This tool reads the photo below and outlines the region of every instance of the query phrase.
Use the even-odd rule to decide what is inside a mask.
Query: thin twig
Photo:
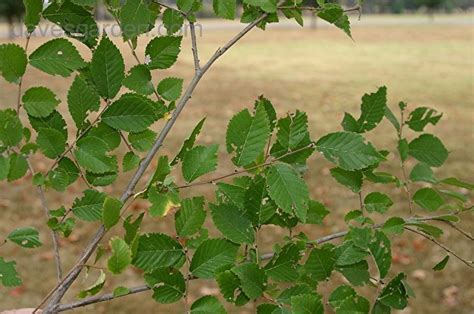
[[[195,73],[199,73],[201,70],[199,57],[197,45],[196,33],[195,26],[194,22],[189,21],[189,23],[191,35],[192,50],[194,63]]]
[[[454,229],[461,233],[462,234],[469,239],[469,240],[474,241],[474,238],[471,233],[468,232],[459,227],[453,223],[448,221],[440,220],[450,226]]]
[[[407,195],[409,207],[410,215],[413,215],[414,211],[413,210],[413,202],[409,185],[409,181],[407,176],[406,173],[405,167],[405,163],[401,155],[401,152],[399,152],[401,169],[403,177],[404,183],[404,187]],[[401,110],[401,114],[400,129],[399,128],[398,136],[399,142],[403,139],[402,132],[403,132],[404,120],[404,110]]]
[[[134,153],[134,151],[131,145],[121,131],[119,131],[119,133],[123,141],[127,147],[129,151],[130,152]]]
[[[233,37],[229,42],[219,49],[214,54],[198,73],[196,73],[187,88],[172,114],[171,118],[167,121],[152,147],[145,158],[140,165],[131,179],[120,199],[123,203],[134,194],[134,190],[166,138],[186,105],[202,77],[217,60],[230,48],[258,24],[268,17],[268,13],[265,13],[248,25],[240,32]],[[82,269],[82,265],[86,263],[97,247],[105,234],[105,229],[102,224],[79,258],[75,265],[66,276],[64,281],[55,287],[47,305],[44,311],[45,314],[54,312],[62,298],[79,275]]]
[[[21,97],[22,93],[23,81],[24,76],[25,75],[21,76],[18,86],[17,101],[17,109],[16,107],[17,114],[19,117],[21,105]],[[31,37],[31,33],[28,33],[26,37],[26,41],[24,51],[25,49],[25,53],[27,53]]]
[[[51,235],[54,255],[56,267],[57,282],[60,283],[62,279],[62,271],[61,260],[59,250],[59,244],[57,234],[54,230],[51,230]],[[40,184],[37,188],[38,195],[45,215],[48,220],[51,218],[44,192],[43,188]],[[29,170],[32,176],[34,176],[35,172],[31,162],[29,158],[26,158]]]
[[[79,171],[80,176],[89,189],[93,189],[92,185],[88,182],[82,169],[77,161],[77,160],[73,153],[71,152],[70,151],[70,155],[73,162],[76,166]]]
[[[114,297],[112,293],[108,293],[100,296],[96,296],[92,297],[79,301],[68,304],[59,305],[56,309],[58,312],[72,309],[100,302],[107,301],[123,296],[118,296]],[[319,245],[338,239],[345,237],[349,232],[346,230],[327,235],[323,237],[317,239],[308,244],[306,248],[312,248]],[[417,217],[410,217],[405,219],[406,222],[415,221],[429,221],[436,220],[444,215],[437,215],[439,216]],[[151,288],[147,286],[137,286],[139,287],[130,288],[130,293],[125,295],[128,295],[150,290]],[[273,258],[275,252],[271,252],[260,256],[260,260],[267,260]],[[378,229],[382,227],[384,223],[380,223],[373,226],[374,229]],[[376,278],[372,278],[377,282],[383,285],[385,283],[381,280],[377,280]],[[190,276],[188,280],[194,280],[198,278]],[[424,234],[421,235],[425,236]]]
[[[320,7],[304,6],[277,6],[278,10],[297,10],[306,11],[319,12],[323,10],[324,9]],[[351,12],[356,11],[360,12],[361,8],[359,5],[346,9],[344,9],[343,12],[348,13],[346,12]]]
[[[98,115],[94,121],[84,130],[79,134],[73,142],[74,143],[70,144],[62,154],[58,156],[53,164],[48,170],[46,174],[46,176],[56,167],[61,159],[65,157],[68,153],[72,151],[78,141],[91,129],[97,124],[105,110],[110,106],[110,102],[108,100],[106,105]]]
[[[470,261],[466,260],[451,250],[450,248],[439,242],[432,237],[417,230],[405,226],[404,228],[409,231],[419,235],[427,239],[440,247],[457,258],[459,260],[471,268],[474,268],[474,264],[473,261]]]
[[[182,185],[177,187],[177,189],[181,189],[193,187],[202,185],[213,184],[217,182],[225,179],[231,177],[245,173],[247,173],[260,168],[264,168],[271,165],[280,160],[287,157],[297,153],[314,147],[314,143],[309,145],[289,152],[279,157],[274,158],[271,160],[245,169],[237,170],[231,173],[215,177],[205,181],[201,181],[193,183]]]

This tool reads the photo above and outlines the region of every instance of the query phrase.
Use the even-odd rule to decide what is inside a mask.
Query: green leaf
[[[32,33],[40,21],[42,10],[43,12],[43,4],[42,0],[23,0],[23,1],[25,8],[25,13],[24,22],[28,32]]]
[[[259,298],[263,293],[266,289],[267,277],[264,270],[260,268],[257,264],[251,263],[245,263],[232,268],[232,272],[240,279],[241,285],[242,290],[249,299],[253,300]]]
[[[0,73],[4,78],[7,81],[11,83],[18,84],[20,83],[21,79],[25,72],[28,61],[27,56],[25,50],[16,44],[2,44],[0,47]]]
[[[370,275],[368,270],[369,268],[367,261],[364,260],[357,263],[348,265],[342,265],[336,266],[336,270],[342,274],[352,285],[357,286],[362,286],[368,283],[370,279]]]
[[[400,124],[400,123],[396,117],[395,116],[391,109],[387,106],[385,108],[385,116],[394,127],[395,128],[397,132],[399,132],[401,127]]]
[[[193,148],[195,142],[202,129],[204,123],[206,118],[202,118],[199,122],[194,128],[192,132],[188,138],[184,141],[178,153],[171,163],[172,166],[178,163],[179,160],[182,160],[187,151],[188,151]]]
[[[409,177],[411,181],[416,182],[426,182],[436,184],[438,183],[438,181],[435,177],[433,172],[429,166],[424,163],[418,163],[412,170],[410,173]]]
[[[107,156],[106,153],[108,149],[107,144],[101,140],[95,137],[86,136],[88,137],[84,137],[77,142],[76,149],[74,152],[74,155],[81,166],[88,171],[98,174],[103,174],[107,172],[117,172],[117,160],[115,156],[113,157]]]
[[[280,282],[294,282],[298,277],[298,271],[299,265],[298,263],[302,257],[302,254],[306,248],[304,242],[300,241],[298,242],[291,242],[282,247],[280,251],[275,254],[272,258],[265,266],[265,272],[272,280]]]
[[[444,269],[448,262],[450,257],[449,255],[446,255],[441,261],[436,264],[433,268],[434,271],[439,271]]]
[[[58,111],[53,110],[51,114],[46,117],[38,118],[29,115],[28,118],[32,127],[38,132],[39,132],[41,128],[53,128],[61,132],[66,139],[68,135],[68,132],[66,127],[66,123],[64,119]]]
[[[366,210],[370,213],[374,211],[376,211],[383,214],[384,213],[394,204],[392,200],[385,194],[378,192],[370,192],[364,199],[364,206]]]
[[[440,181],[441,183],[446,184],[453,186],[464,188],[469,190],[473,190],[474,188],[474,184],[468,182],[462,181],[454,177],[449,177],[451,178],[447,178]]]
[[[106,197],[103,204],[102,219],[102,223],[103,223],[106,230],[110,229],[112,227],[118,223],[120,219],[120,213],[122,206],[123,205],[121,201],[114,198],[108,197]]]
[[[125,230],[125,234],[124,239],[127,244],[131,245],[139,231],[144,215],[143,211],[133,222],[131,221],[133,216],[134,215],[130,215],[123,221],[123,226]]]
[[[358,246],[354,245],[352,241],[346,241],[337,248],[337,253],[338,257],[336,262],[338,266],[341,266],[354,264],[364,260],[368,256],[367,250],[362,249]]]
[[[405,139],[401,139],[398,141],[398,145],[397,148],[402,162],[405,162],[408,157],[409,151],[408,141]]]
[[[306,284],[297,284],[299,285],[292,286],[288,288],[287,288],[281,292],[277,299],[278,302],[284,304],[291,304],[291,298],[294,296],[309,294],[315,294],[315,292],[312,287]]]
[[[351,225],[347,238],[352,240],[353,243],[358,247],[363,249],[367,249],[369,244],[373,236],[372,233],[372,228],[370,227],[352,227]]]
[[[297,314],[324,314],[324,307],[320,297],[313,294],[305,294],[303,295],[299,295],[291,297],[291,302],[292,312],[290,313]]]
[[[9,172],[10,162],[9,158],[0,155],[0,181],[5,180],[7,177]]]
[[[158,182],[164,182],[166,178],[171,172],[171,168],[168,160],[168,156],[164,155],[165,156],[160,156],[155,172],[153,176],[149,182],[148,186],[150,186],[155,183]]]
[[[361,115],[357,121],[349,114],[346,113],[344,120],[342,124],[345,131],[349,131],[359,133],[363,133],[371,130],[375,128],[382,120],[385,114],[386,109],[387,95],[387,88],[384,86],[378,89],[376,93],[366,94],[362,97],[361,111]]]
[[[116,47],[108,37],[104,36],[93,54],[90,66],[90,71],[94,82],[100,95],[101,96],[106,99],[111,99],[115,97],[119,91],[125,75],[124,73],[125,69],[124,61],[119,49]]]
[[[334,310],[335,310],[336,314],[343,313],[353,313],[368,314],[370,309],[370,304],[368,300],[363,297],[359,296],[352,287],[345,285],[341,285],[334,290],[331,294],[329,298],[329,303]]]
[[[276,137],[276,141],[273,145],[270,152],[274,157],[279,158],[281,161],[289,163],[305,163],[307,159],[312,153],[314,150],[310,137],[308,129],[308,119],[306,114],[297,110],[295,114],[290,114],[286,117],[278,120],[277,127],[278,128]],[[268,102],[263,102],[263,106]]]
[[[154,86],[153,86],[151,73],[147,66],[139,64],[135,66],[129,70],[128,76],[123,80],[123,85],[129,89],[139,94],[145,95],[149,95],[153,94],[154,90]]]
[[[267,175],[268,191],[270,196],[283,211],[287,213],[294,213],[302,223],[306,221],[307,211],[309,199],[309,193],[305,182],[296,172],[291,166],[281,163],[276,163],[268,169]]]
[[[355,193],[360,193],[363,182],[363,176],[361,171],[350,171],[337,167],[334,168],[330,169],[330,171],[331,175],[335,178],[337,182],[345,186]]]
[[[113,296],[116,297],[124,296],[129,294],[130,293],[130,289],[126,287],[120,286],[118,287],[116,287],[113,291]]]
[[[133,39],[146,32],[150,30],[155,16],[151,10],[150,10],[148,2],[144,0],[127,0],[123,6],[120,11],[120,23],[122,31],[123,36],[125,40]]]
[[[382,231],[386,233],[387,234],[399,234],[403,233],[404,230],[405,220],[399,217],[391,217],[383,224]]]
[[[163,19],[163,24],[167,31],[167,34],[170,35],[180,31],[183,25],[184,19],[181,13],[176,10],[168,8],[163,12],[162,21]]]
[[[96,221],[102,219],[102,211],[103,205],[106,195],[100,192],[93,190],[85,190],[83,198],[76,198],[72,206],[72,213],[80,219],[87,221]]]
[[[375,236],[369,244],[369,249],[376,263],[381,279],[385,278],[391,265],[392,256],[391,255],[391,242],[383,232],[376,230],[375,232]]]
[[[407,121],[405,122],[409,127],[411,129],[419,132],[423,131],[425,127],[429,124],[436,125],[442,117],[442,114],[437,114],[437,111],[433,109],[425,107],[419,107],[410,113]]]
[[[317,150],[321,152],[329,161],[336,163],[340,167],[346,170],[356,170],[368,167],[376,164],[383,160],[384,158],[370,143],[366,144],[363,137],[359,134],[348,132],[335,132],[327,135],[318,140],[316,144]]]
[[[226,314],[226,311],[224,307],[215,296],[205,296],[203,297],[202,297],[197,300],[192,304],[190,313],[193,314]]]
[[[235,18],[236,10],[236,0],[213,0],[213,8],[214,12],[216,15],[225,19],[233,20]]]
[[[217,156],[218,146],[217,144],[206,147],[202,146],[198,146],[191,149],[185,154],[183,159],[182,170],[183,176],[186,182],[191,182],[203,175],[212,171],[216,170],[217,166]]]
[[[52,91],[47,88],[43,87],[32,87],[25,92],[22,98],[22,101],[25,109],[29,115],[40,118],[49,116],[60,102],[60,101]]]
[[[251,221],[245,217],[239,209],[233,205],[229,204],[224,204],[216,205],[210,204],[212,217],[213,222],[219,231],[228,239],[236,243],[243,243],[252,244],[255,240],[255,233]]]
[[[110,271],[114,274],[118,274],[122,273],[131,262],[132,260],[132,253],[127,243],[123,239],[115,237],[110,240],[110,245],[112,252],[112,256],[108,260],[107,264]]]
[[[344,12],[343,8],[338,4],[328,3],[323,6],[322,10],[316,15],[324,20],[330,23],[343,30],[348,36],[352,38],[349,19],[347,15]]]
[[[434,190],[430,188],[423,188],[418,190],[417,190],[413,196],[413,201],[421,207],[431,212],[434,211],[438,210],[444,203],[444,202],[441,196]]]
[[[334,269],[336,261],[336,257],[333,251],[333,247],[329,245],[325,245],[320,248],[316,248],[312,249],[310,254],[304,266],[304,270],[308,273],[311,278],[317,281],[322,281],[328,279]]]
[[[243,292],[241,288],[241,282],[238,276],[230,270],[220,271],[216,274],[215,278],[218,285],[221,293],[224,299],[229,302],[240,305],[245,304],[249,300]]]
[[[152,131],[147,129],[147,130],[137,133],[133,133],[129,134],[128,139],[133,148],[141,152],[148,151],[152,147],[155,140],[157,134],[156,133]]]
[[[269,123],[265,108],[262,104],[256,107],[255,116],[252,117],[247,109],[243,110],[232,118],[227,128],[226,141],[227,151],[230,153],[234,151],[237,153],[232,159],[235,165],[240,166],[245,166],[255,161],[258,156],[262,153],[264,149],[270,134],[270,130]]]
[[[2,146],[12,147],[18,145],[21,141],[23,136],[22,129],[23,129],[22,124],[19,118],[16,113],[13,109],[6,109],[4,110],[0,110],[0,142]]]
[[[406,277],[405,273],[400,273],[390,281],[384,288],[379,296],[377,300],[383,304],[389,307],[400,310],[404,309],[408,303],[407,299],[408,299],[407,291],[403,282]]]
[[[442,143],[438,138],[433,135],[429,134],[423,134],[409,143],[409,155],[410,155],[419,161],[425,163],[429,166],[434,167],[438,167],[442,165],[446,160],[448,156],[448,152]]]
[[[94,48],[96,45],[98,36],[100,32],[92,12],[88,9],[74,4],[70,1],[57,1],[55,2],[49,2],[49,4],[43,12],[43,17],[61,27],[67,35],[82,42],[90,48]],[[90,0],[82,0],[86,2]]]
[[[26,158],[22,155],[16,153],[12,153],[10,156],[9,161],[9,169],[7,177],[8,182],[11,182],[21,178],[25,175],[28,169],[28,164]]]
[[[86,64],[74,45],[66,39],[62,38],[57,38],[47,42],[38,48],[30,55],[29,60],[31,65],[46,73],[53,75],[59,75],[63,77],[68,77],[73,72],[86,66]]]
[[[158,92],[164,99],[169,101],[173,101],[177,100],[180,96],[182,91],[183,83],[183,79],[181,79],[173,77],[169,77],[160,81],[160,82],[157,87]]]
[[[23,228],[18,228],[13,231],[8,235],[7,239],[25,248],[33,248],[40,247],[42,244],[39,238],[39,233],[35,228],[29,227],[21,227]]]
[[[242,1],[246,4],[247,4],[261,8],[264,11],[268,13],[275,13],[277,10],[277,1],[275,0],[246,0]]]
[[[153,108],[147,100],[141,96],[133,94],[125,94],[106,109],[102,116],[102,120],[108,125],[118,130],[122,130],[128,132],[140,132],[144,131],[155,122],[155,114]]]
[[[407,222],[406,225],[411,226],[416,226],[418,230],[428,235],[433,237],[438,238],[443,234],[443,230],[442,229],[432,225],[420,222]]]
[[[206,212],[204,209],[204,197],[195,197],[191,199],[186,199],[181,202],[181,208],[176,212],[175,217],[175,226],[177,233],[180,237],[188,237],[193,235],[198,232],[201,228],[205,220],[206,216]]]
[[[94,284],[83,290],[78,294],[78,298],[86,298],[87,296],[91,296],[95,295],[101,291],[104,286],[106,277],[105,273],[101,270],[98,278]]]
[[[316,201],[310,200],[308,204],[308,210],[307,215],[306,224],[316,224],[320,225],[323,223],[323,219],[329,214],[329,212],[325,206],[321,203]]]
[[[149,42],[146,48],[145,54],[150,61],[147,65],[151,69],[166,69],[172,66],[176,62],[180,49],[182,38],[182,36],[164,36],[160,37],[156,37]]]
[[[179,300],[185,295],[186,291],[186,284],[185,280],[182,275],[179,271],[175,269],[163,268],[159,268],[150,273],[145,274],[145,279],[147,283],[153,290],[153,299],[158,302],[165,304],[177,302]]]
[[[224,239],[210,239],[203,242],[197,249],[192,259],[190,267],[190,272],[194,275],[201,278],[209,279],[214,277],[216,270],[225,265],[234,263],[239,246],[231,242]]]
[[[53,159],[60,155],[65,151],[66,147],[66,139],[61,132],[51,128],[41,128],[38,134],[36,142],[46,157]]]
[[[67,98],[68,106],[69,111],[77,127],[80,129],[84,126],[89,113],[93,111],[98,111],[100,106],[100,98],[97,92],[94,87],[89,84],[85,79],[80,76],[76,76],[68,92]]]
[[[3,286],[8,287],[15,287],[19,286],[23,283],[22,282],[21,278],[18,277],[18,274],[15,267],[16,267],[16,262],[14,261],[6,262],[3,257],[0,257],[0,280]]]
[[[147,271],[151,271],[157,268],[164,267],[170,267],[180,263],[184,258],[184,254],[182,246],[178,242],[167,235],[159,233],[150,233],[142,235],[139,239],[137,251],[132,263],[137,267]]]
[[[126,172],[135,169],[139,165],[141,160],[140,157],[132,152],[128,152],[124,155],[123,159],[122,166],[124,172]]]

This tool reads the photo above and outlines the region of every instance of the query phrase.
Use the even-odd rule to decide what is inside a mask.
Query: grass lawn
[[[255,99],[262,94],[272,100],[280,115],[298,109],[308,112],[312,135],[315,140],[330,131],[338,130],[345,110],[357,115],[361,96],[383,85],[388,87],[390,105],[395,109],[399,101],[406,101],[412,109],[417,106],[431,106],[445,114],[436,128],[428,129],[445,141],[451,153],[445,168],[435,174],[439,177],[452,175],[471,182],[474,171],[473,129],[474,111],[474,41],[472,25],[423,25],[355,27],[353,31],[354,42],[337,29],[272,29],[266,32],[255,30],[240,42],[214,66],[202,81],[161,152],[172,155],[202,116],[208,117],[199,141],[205,144],[213,142],[224,144],[225,128],[230,117],[243,108],[252,106]],[[452,258],[444,271],[435,273],[430,270],[444,256],[444,252],[427,241],[405,235],[393,239],[394,266],[390,274],[404,270],[416,294],[405,313],[472,313],[474,302],[473,271]],[[26,178],[10,184],[0,183],[0,235],[5,235],[16,225],[30,225],[42,228],[43,247],[29,252],[8,244],[1,248],[0,255],[15,258],[26,285],[12,291],[0,290],[0,309],[36,306],[44,295],[54,286],[54,269],[48,234],[44,228],[44,217],[34,190]],[[322,201],[332,212],[323,225],[304,229],[311,236],[316,237],[346,228],[340,218],[348,211],[358,207],[358,197],[341,188],[328,174],[331,165],[316,154],[310,159],[307,177],[313,198]],[[156,305],[148,292],[75,311],[81,313],[169,313],[182,312],[182,303],[171,306]],[[62,255],[65,269],[69,269],[97,226],[80,223],[70,238],[63,241]],[[66,111],[66,94],[72,80],[49,76],[29,67],[25,81],[25,89],[36,84],[48,86],[63,100],[62,111]],[[201,60],[205,60],[234,34],[234,29],[206,31],[205,25],[199,43]],[[193,69],[189,41],[188,37],[184,40],[182,57],[173,69],[155,73],[154,83],[167,76],[180,76],[189,82]],[[474,259],[473,244],[450,229],[440,239],[467,259]],[[48,201],[51,208],[56,208],[62,204],[70,205],[86,186],[79,181],[65,193],[50,192]],[[396,136],[389,124],[385,121],[379,131],[369,136],[377,146],[395,149]],[[139,273],[130,269],[122,275],[108,278],[105,290],[110,291],[119,284],[139,285],[143,282]],[[395,210],[398,215],[408,215],[403,191],[367,184],[364,194],[377,189],[388,192],[399,204]],[[13,107],[16,101],[16,87],[0,80],[0,108]],[[174,230],[172,216],[162,219],[147,219],[144,231],[170,232]],[[259,238],[261,250],[270,248],[272,242],[282,238],[287,232],[268,226]],[[191,283],[191,299],[217,291],[210,282],[200,281]],[[225,145],[220,146],[221,161],[218,172],[224,174],[233,170],[225,155]],[[185,192],[185,197],[202,193],[212,197],[213,188],[208,186]],[[128,176],[114,186],[105,188],[105,192],[119,195],[127,181]],[[95,278],[79,280],[66,299],[71,301],[78,290]],[[119,38],[114,41],[122,47],[128,68],[134,65],[134,60]],[[397,161],[392,155],[386,169],[400,175]],[[464,214],[463,227],[472,233],[474,219]],[[37,160],[36,169],[45,171],[52,161]],[[137,211],[147,209],[146,202],[136,202],[132,209]],[[143,59],[146,39],[139,42],[138,55]],[[41,38],[34,38],[29,49],[34,49],[45,41]],[[323,283],[318,291],[326,295],[333,286]],[[253,313],[251,306],[239,309],[234,313]],[[376,289],[369,288],[361,292],[371,297]],[[82,56],[88,60],[91,54],[81,47]],[[383,216],[373,216],[376,221],[383,221]],[[25,39],[17,39],[20,45]]]

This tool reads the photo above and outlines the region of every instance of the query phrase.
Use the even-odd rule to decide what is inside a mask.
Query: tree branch
[[[120,199],[123,203],[135,193],[133,191],[163,143],[187,103],[190,99],[195,89],[202,77],[213,64],[219,58],[240,39],[269,15],[265,13],[247,26],[214,54],[200,71],[196,73],[187,88],[177,105],[171,117],[166,123],[148,154],[143,160],[128,184]],[[53,289],[50,297],[48,296],[42,301],[35,311],[41,307],[49,298],[49,301],[43,313],[53,313],[64,295],[79,275],[83,266],[94,252],[101,240],[105,234],[105,229],[102,224],[96,233],[82,253],[75,265],[65,277],[63,281]]]
[[[245,169],[239,170],[235,170],[234,172],[224,175],[215,177],[211,179],[204,181],[197,182],[180,186],[176,188],[181,189],[192,187],[203,185],[212,184],[221,180],[241,174],[250,172],[259,168],[265,167],[269,166],[278,161],[304,150],[309,149],[314,147],[314,143],[309,145],[295,150],[287,153],[279,157],[273,159],[264,163],[253,166]]]
[[[474,268],[474,262],[466,260],[454,252],[449,248],[443,244],[439,242],[432,237],[417,230],[413,229],[409,227],[404,227],[404,229],[419,235],[427,239],[442,248],[442,249],[456,257],[459,260],[471,268]]]
[[[63,304],[59,305],[55,310],[59,312],[85,306],[92,304],[111,300],[128,295],[134,294],[146,291],[151,290],[151,288],[145,285],[131,288],[129,293],[121,296],[113,296],[113,293],[109,293],[98,296],[94,296],[86,299],[71,303],[67,304]],[[346,230],[324,236],[313,241],[307,245],[308,248],[312,248],[319,245],[338,239],[345,237],[350,231]],[[439,216],[417,217],[410,217],[405,219],[405,222],[420,221],[429,221],[436,220],[444,215],[437,215]],[[269,252],[271,253],[264,254],[260,256],[260,260],[267,260],[273,258],[274,254],[273,252]],[[378,229],[382,227],[385,223],[381,223],[373,226],[374,229]],[[425,237],[427,235],[422,234],[415,230],[405,227],[406,229],[419,234]],[[197,277],[189,276],[189,280],[194,280],[198,279]],[[379,280],[375,280],[382,284],[384,283]],[[454,253],[448,249],[450,253],[454,255]],[[469,263],[468,266],[473,267]]]

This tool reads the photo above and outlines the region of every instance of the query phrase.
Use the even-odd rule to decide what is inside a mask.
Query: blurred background
[[[299,109],[308,112],[311,134],[315,140],[328,132],[341,129],[339,125],[345,111],[357,114],[361,96],[383,85],[388,87],[389,103],[394,111],[399,101],[406,101],[410,108],[430,106],[445,114],[437,127],[427,129],[443,139],[451,153],[446,166],[436,172],[439,177],[451,175],[472,182],[474,171],[474,20],[472,0],[365,0],[360,21],[357,13],[351,15],[353,41],[341,31],[308,14],[303,30],[293,21],[285,21],[264,31],[255,29],[219,60],[201,82],[173,132],[160,153],[173,155],[198,121],[204,116],[208,116],[199,143],[221,143],[218,174],[226,174],[233,170],[225,153],[224,132],[228,120],[237,112],[251,105],[261,93],[272,101],[280,115]],[[404,270],[417,295],[403,313],[474,313],[474,272],[453,258],[443,272],[434,272],[430,269],[444,256],[444,252],[424,239],[406,234],[392,239],[393,274]],[[40,203],[30,183],[31,176],[8,184],[0,181],[0,234],[6,234],[19,223],[34,226],[41,230],[44,246],[33,251],[28,251],[9,245],[2,246],[2,255],[16,258],[25,285],[12,290],[0,289],[0,309],[35,306],[55,284],[53,257]],[[313,198],[322,202],[331,210],[323,225],[300,229],[315,238],[346,228],[341,217],[358,206],[358,198],[335,182],[329,175],[330,164],[315,154],[310,160],[306,178]],[[198,43],[202,61],[209,57],[243,26],[237,22],[211,19],[212,5],[204,0],[208,13],[198,17],[200,28]],[[76,310],[80,313],[178,313],[183,311],[183,304],[165,306],[155,303],[148,292]],[[25,41],[21,24],[23,9],[22,0],[0,0],[0,43],[15,42],[23,46]],[[29,66],[24,82],[24,89],[43,84],[53,90],[63,102],[59,108],[70,121],[65,98],[73,78],[51,77]],[[64,268],[69,269],[97,226],[79,222],[71,236],[61,242]],[[169,75],[183,77],[188,83],[194,72],[189,38],[183,40],[182,53],[175,66],[165,71],[154,71],[154,83]],[[86,186],[79,180],[64,193],[48,191],[49,208],[54,209],[64,204],[67,208]],[[448,228],[440,240],[468,259],[474,259],[473,244]],[[395,151],[396,135],[389,123],[383,122],[378,131],[368,137],[379,147]],[[118,285],[142,285],[141,274],[131,269],[121,275],[108,278],[105,289],[110,292]],[[397,205],[392,214],[408,215],[404,191],[372,185],[365,192],[380,190],[389,194]],[[18,87],[0,80],[0,108],[14,107]],[[173,217],[146,220],[143,230],[174,233]],[[260,247],[264,250],[288,234],[283,229],[269,226],[262,233]],[[216,293],[216,288],[210,281],[191,282],[191,298]],[[112,39],[121,49],[128,69],[135,64],[132,55],[119,36]],[[30,44],[29,53],[49,39],[51,33],[35,33]],[[130,174],[126,174],[112,187],[103,188],[105,192],[118,195],[128,181]],[[82,276],[65,300],[73,300],[78,291],[95,278]],[[343,279],[334,274],[332,283],[322,283],[317,291],[325,295]],[[185,191],[185,197],[202,193],[213,199],[213,187],[202,187],[192,191]],[[384,169],[400,176],[398,162],[392,155]],[[464,229],[474,232],[474,218],[468,214],[462,216]],[[143,61],[145,47],[150,38],[139,39],[137,53]],[[51,161],[35,158],[37,170],[48,170]],[[88,48],[76,41],[76,45],[84,58],[89,61],[91,55]],[[98,6],[95,13],[107,24],[109,18],[102,7]],[[147,202],[136,202],[132,209],[136,212],[147,210]],[[252,306],[235,310],[230,313],[253,313]],[[376,290],[368,288],[360,292],[372,298]],[[376,220],[383,222],[384,216],[375,216]],[[354,3],[341,1],[347,8]],[[70,137],[76,131],[70,128]],[[43,29],[49,24],[42,22]]]

